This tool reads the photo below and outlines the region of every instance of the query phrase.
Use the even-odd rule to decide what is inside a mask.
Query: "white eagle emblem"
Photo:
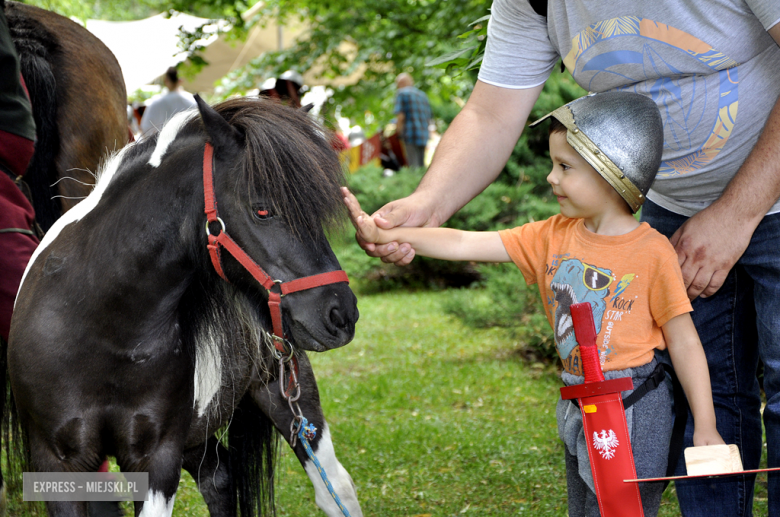
[[[613,458],[615,454],[615,450],[619,443],[615,432],[610,429],[609,431],[603,430],[600,433],[596,432],[593,433],[593,446],[599,451],[603,458],[608,460]]]

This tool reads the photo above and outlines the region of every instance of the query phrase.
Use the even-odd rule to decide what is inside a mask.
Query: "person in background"
[[[260,89],[259,95],[274,99],[278,99],[283,103],[295,108],[301,108],[301,95],[304,84],[303,77],[299,73],[292,70],[287,70],[277,79],[272,78],[265,81]]]
[[[397,131],[404,144],[408,166],[413,167],[423,167],[425,151],[429,136],[429,124],[432,118],[431,108],[426,94],[414,86],[414,81],[408,73],[400,73],[396,79],[397,94],[396,92],[394,111],[397,117]]]
[[[195,108],[196,104],[193,95],[183,89],[181,83],[176,67],[169,67],[164,76],[164,82],[168,92],[161,96],[156,97],[147,105],[142,117],[140,127],[142,135],[148,135],[159,130],[173,115],[181,111]]]

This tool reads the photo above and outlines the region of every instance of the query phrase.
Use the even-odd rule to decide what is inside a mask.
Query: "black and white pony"
[[[345,345],[352,339],[358,315],[356,300],[323,233],[340,216],[342,170],[326,134],[302,112],[267,101],[235,99],[211,108],[198,98],[199,112],[179,113],[152,139],[128,145],[108,161],[93,192],[55,223],[30,261],[16,303],[7,353],[10,382],[27,449],[27,468],[40,472],[95,472],[107,456],[113,456],[124,472],[149,472],[149,500],[136,503],[136,515],[147,517],[170,516],[182,467],[192,474],[213,516],[273,512],[273,459],[277,430],[291,445],[313,483],[317,505],[329,516],[343,515],[295,434],[297,416],[304,416],[319,429],[310,444],[344,506],[352,516],[362,515],[352,479],[336,458],[306,350],[323,351]],[[86,516],[87,502],[48,502],[50,515]],[[224,236],[246,253],[242,256],[218,239]],[[298,381],[300,398],[293,404],[290,394]],[[227,428],[227,447],[214,434]]]

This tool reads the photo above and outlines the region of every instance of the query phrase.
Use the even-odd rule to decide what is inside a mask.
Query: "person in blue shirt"
[[[400,73],[396,79],[397,95],[396,93],[394,112],[397,117],[397,131],[404,144],[408,166],[413,167],[424,167],[424,155],[429,135],[428,127],[432,116],[430,105],[426,94],[414,86],[414,81],[408,73]]]

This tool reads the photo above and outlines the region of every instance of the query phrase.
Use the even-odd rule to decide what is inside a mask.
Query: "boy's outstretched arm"
[[[725,443],[717,431],[708,367],[705,355],[695,327],[689,313],[685,313],[669,320],[662,328],[673,366],[687,397],[694,420],[694,434],[693,438],[694,446],[712,445]]]
[[[398,227],[388,230],[380,229],[371,217],[362,210],[357,198],[344,186],[342,192],[353,225],[356,229],[359,238],[365,242],[381,244],[392,242],[409,242],[418,255],[445,260],[487,262],[512,262],[497,232],[470,232],[445,228]]]

